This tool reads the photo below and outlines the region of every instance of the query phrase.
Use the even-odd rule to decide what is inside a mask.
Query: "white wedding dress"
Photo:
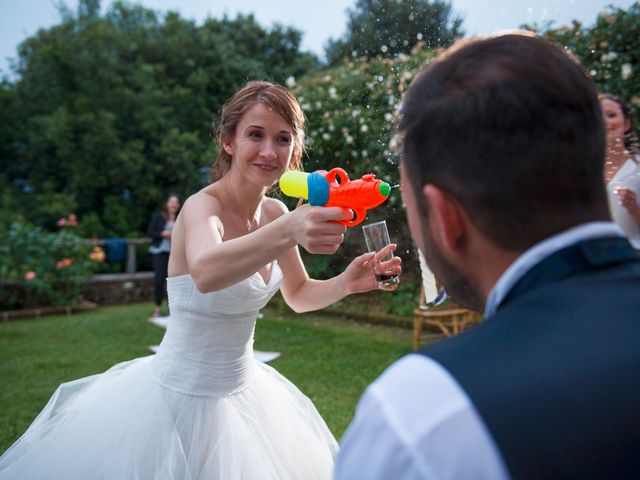
[[[176,480],[291,479],[302,480],[331,478],[337,443],[310,400],[274,369],[254,359],[252,353],[254,327],[258,312],[278,289],[282,274],[275,261],[267,283],[258,273],[221,291],[201,294],[189,274],[168,279],[171,322],[156,355],[121,363],[101,374],[62,384],[23,436],[0,457],[0,479],[103,479]]]

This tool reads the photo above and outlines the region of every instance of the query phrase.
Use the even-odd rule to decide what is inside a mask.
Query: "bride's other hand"
[[[378,264],[378,270],[383,272],[388,275],[400,275],[402,271],[402,261],[400,257],[396,256],[386,261],[379,261],[397,248],[396,244],[389,244],[377,253],[374,252],[366,253],[355,258],[349,265],[343,273],[347,288],[348,293],[359,293],[374,290],[378,288],[378,283],[375,276],[374,264]],[[392,291],[396,289],[398,285],[397,283],[385,288],[386,291]]]

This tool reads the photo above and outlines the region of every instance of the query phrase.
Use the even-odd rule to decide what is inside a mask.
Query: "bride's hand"
[[[309,253],[318,254],[334,254],[344,239],[345,226],[336,222],[336,220],[349,220],[353,217],[349,210],[338,207],[319,207],[304,205],[289,213],[290,219],[288,233],[295,243],[304,247]]]
[[[400,257],[395,256],[389,260],[385,261],[379,260],[385,257],[390,253],[396,250],[397,246],[394,244],[389,244],[377,253],[366,253],[355,258],[349,265],[343,273],[347,286],[348,293],[359,293],[377,289],[378,285],[374,270],[373,265],[377,263],[379,271],[389,275],[400,275],[402,271],[401,265],[402,261]],[[392,291],[396,289],[398,285],[397,283],[384,288],[387,291]]]

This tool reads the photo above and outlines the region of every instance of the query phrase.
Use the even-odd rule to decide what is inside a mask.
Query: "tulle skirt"
[[[251,383],[240,392],[220,397],[190,395],[171,391],[155,382],[150,374],[151,356],[115,365],[105,373],[62,384],[23,436],[0,457],[0,479],[125,479],[210,480],[331,479],[337,443],[311,401],[290,382],[271,367],[257,362]]]

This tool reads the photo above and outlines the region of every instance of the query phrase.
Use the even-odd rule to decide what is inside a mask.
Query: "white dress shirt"
[[[410,354],[395,362],[372,384],[367,388],[359,402],[354,419],[343,437],[335,468],[335,480],[374,480],[447,479],[500,480],[511,478],[503,459],[485,424],[466,393],[452,376],[437,362],[421,354]],[[485,312],[485,318],[492,316],[509,291],[522,276],[544,258],[563,248],[587,239],[608,236],[622,236],[621,230],[611,222],[593,222],[576,227],[545,240],[526,251],[503,273],[490,292]]]

